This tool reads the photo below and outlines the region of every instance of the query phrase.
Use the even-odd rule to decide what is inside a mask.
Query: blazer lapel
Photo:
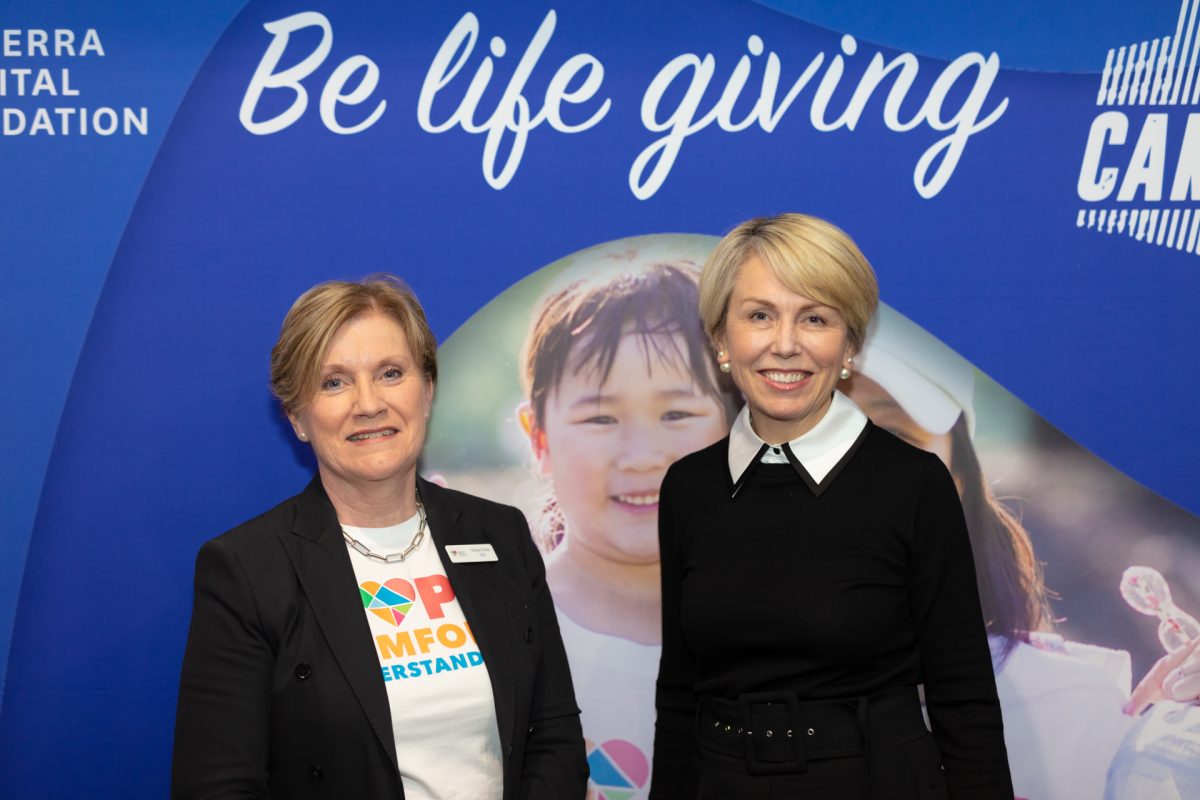
[[[498,727],[503,747],[508,748],[513,740],[515,715],[516,677],[504,604],[497,602],[494,594],[498,589],[490,563],[457,563],[450,560],[445,551],[445,545],[478,544],[492,544],[498,554],[502,551],[481,527],[464,519],[448,494],[438,486],[418,478],[419,491],[426,510],[430,533],[449,580],[487,667],[495,701]]]
[[[353,569],[335,512],[318,478],[314,477],[307,488],[298,498],[298,509],[292,532],[279,534],[308,601],[333,654],[393,765],[397,769],[394,734],[385,684],[381,678],[378,659],[373,648],[371,631],[363,610]]]

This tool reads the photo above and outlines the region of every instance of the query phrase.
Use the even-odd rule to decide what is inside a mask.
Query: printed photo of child
[[[657,524],[659,487],[668,467],[677,459],[724,438],[742,400],[729,378],[717,371],[696,310],[699,269],[711,245],[707,236],[663,235],[622,239],[576,253],[536,300],[519,361],[522,393],[514,419],[525,438],[536,485],[524,503],[534,536],[546,556],[548,582],[552,590],[579,700],[596,790],[635,790],[646,787],[653,736],[654,678],[658,662],[661,615]]]

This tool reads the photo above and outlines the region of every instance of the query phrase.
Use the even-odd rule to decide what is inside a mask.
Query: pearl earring
[[[729,374],[731,371],[731,366],[727,360],[727,353],[723,350],[718,350],[716,354],[719,368],[723,373]]]
[[[852,358],[848,358],[845,366],[841,369],[839,373],[839,377],[843,380],[849,379],[852,373],[850,367],[852,366],[853,360]]]
[[[731,372],[731,366],[728,361],[724,361],[719,363],[719,368],[723,373],[728,374]]]
[[[307,441],[308,437],[307,436],[304,432],[298,432],[298,436],[299,440],[303,441]]]

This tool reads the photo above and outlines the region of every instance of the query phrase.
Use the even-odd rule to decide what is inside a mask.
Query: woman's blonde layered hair
[[[317,389],[322,364],[332,339],[344,323],[361,315],[374,312],[384,314],[394,319],[403,331],[411,353],[428,381],[437,383],[436,340],[429,326],[424,311],[412,290],[399,278],[386,274],[375,274],[357,282],[329,281],[310,288],[297,299],[285,317],[278,339],[270,353],[270,388],[289,415],[301,410],[310,402]]]
[[[706,334],[714,341],[724,332],[729,302],[740,267],[753,255],[757,256],[788,289],[838,310],[848,327],[851,344],[856,352],[861,349],[868,323],[878,304],[879,292],[874,270],[851,238],[839,228],[822,219],[798,213],[785,213],[774,216],[755,218],[738,225],[720,241],[706,262],[699,284],[699,310]]]

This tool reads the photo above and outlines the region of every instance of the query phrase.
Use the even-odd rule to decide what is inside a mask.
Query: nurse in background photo
[[[872,321],[862,352],[855,358],[856,372],[841,388],[877,424],[914,445],[938,455],[951,471],[963,504],[976,567],[981,604],[988,629],[1011,772],[1017,796],[1041,800],[1070,800],[1102,797],[1110,761],[1131,722],[1122,712],[1130,688],[1130,657],[1126,651],[1067,641],[1052,632],[1053,624],[1039,562],[1027,532],[1015,514],[996,498],[982,471],[973,442],[975,423],[975,370],[967,361],[927,332],[891,308],[881,305]]]
[[[682,256],[698,237],[655,236],[620,240],[585,251],[549,288],[535,310],[521,359],[526,400],[517,411],[545,489],[531,523],[536,540],[547,555],[547,576],[554,595],[582,711],[595,785],[603,786],[607,763],[620,763],[629,789],[647,784],[654,718],[654,683],[660,643],[660,582],[657,528],[659,487],[666,470],[675,460],[723,438],[742,401],[731,381],[713,368],[697,311],[698,263]],[[710,246],[701,239],[699,259]]]

